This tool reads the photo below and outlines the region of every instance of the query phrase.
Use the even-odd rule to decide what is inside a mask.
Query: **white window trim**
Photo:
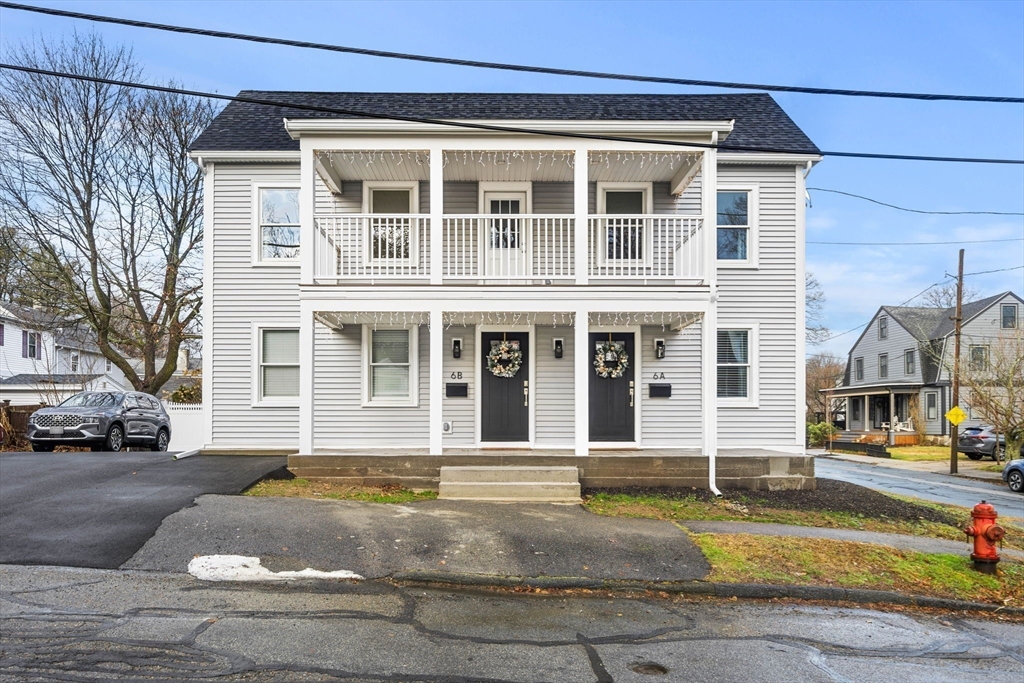
[[[1016,303],[1005,303],[1000,305],[999,312],[999,326],[1001,330],[1014,329],[1018,329],[1020,326],[1020,312]],[[1014,309],[1014,322],[1016,324],[1012,327],[1004,327],[1004,309],[1009,308]]]
[[[261,218],[262,204],[260,200],[260,194],[262,190],[302,190],[298,184],[290,183],[259,183],[255,182],[251,184],[252,244],[251,265],[258,267],[296,267],[300,265],[301,257],[293,258],[284,258],[264,259],[262,251],[262,227]],[[207,229],[212,229],[212,226],[207,226]],[[300,240],[300,255],[302,247]]]
[[[252,350],[251,383],[251,408],[297,408],[300,404],[300,396],[266,398],[262,397],[262,331],[300,331],[298,325],[253,323],[251,329]],[[300,361],[295,364],[301,368],[301,349],[300,352]]]
[[[72,352],[69,357],[69,367],[71,373],[75,373],[79,372],[80,362],[80,354]]]
[[[478,184],[478,213],[482,215],[487,214],[486,207],[486,194],[499,193],[525,193],[526,197],[523,214],[533,214],[533,207],[532,182],[479,181]]]
[[[879,353],[878,356],[876,369],[877,379],[889,379],[889,353]],[[885,367],[886,371],[884,377],[882,374],[882,360],[883,356],[885,359]]]
[[[716,187],[715,206],[713,217],[715,234],[714,238],[716,246],[716,263],[718,268],[755,269],[759,267],[759,183],[751,183],[735,184],[719,182]],[[745,190],[748,194],[748,222],[747,259],[743,260],[731,259],[717,259],[717,231],[719,227],[717,223],[717,192],[739,192]],[[726,228],[735,226],[720,226]]]
[[[367,219],[364,230],[363,242],[364,246],[364,262],[376,266],[398,265],[405,266],[418,266],[419,262],[420,222],[417,217],[421,217],[419,193],[419,181],[372,181],[368,180],[362,182],[362,214],[372,216],[372,190],[406,190],[410,192],[410,211],[408,215],[410,222],[410,241],[409,258],[373,259],[370,236],[371,232],[371,219]],[[386,216],[391,214],[382,214]]]
[[[988,371],[991,367],[990,344],[969,344],[966,361],[969,368],[974,371],[983,372]],[[980,348],[985,349],[984,358],[984,367],[975,367],[973,358],[974,350]]]
[[[854,381],[864,381],[864,368],[863,357],[855,357],[854,360],[853,375],[854,373]],[[859,376],[858,375],[858,361],[860,361]]]
[[[599,216],[606,217],[606,192],[611,191],[641,191],[643,195],[643,215],[652,217],[654,213],[653,198],[653,182],[596,182],[596,212]],[[653,237],[653,230],[651,226],[645,225],[643,231],[643,249],[644,257],[640,259],[608,259],[607,250],[603,248],[598,250],[597,254],[600,265],[615,265],[632,266],[641,265],[648,266],[652,263]]]
[[[723,324],[716,329],[716,347],[714,352],[716,356],[716,377],[718,364],[717,359],[717,331],[748,331],[748,396],[744,398],[737,398],[717,397],[718,407],[723,408],[759,408],[759,323],[754,323],[739,325]]]
[[[915,349],[906,349],[903,354],[904,366],[904,372],[905,376],[917,375],[917,355]],[[907,367],[908,365],[907,360],[908,354],[912,354],[912,360],[913,366],[909,373]]]
[[[363,324],[361,339],[361,359],[362,407],[419,407],[419,325],[397,326]],[[374,329],[379,330],[403,329],[409,331],[409,362],[410,374],[409,381],[410,397],[403,399],[375,399],[371,396],[372,386],[370,365],[371,357],[371,334]]]
[[[939,419],[938,411],[939,407],[938,392],[925,392],[925,420],[935,420]],[[935,412],[934,417],[930,417],[928,411],[929,410],[928,403],[928,397],[933,397],[935,401],[935,406],[934,408]]]
[[[888,316],[879,316],[877,326],[877,334],[878,340],[887,340],[889,335],[889,320]],[[883,333],[883,328],[884,330],[884,336]]]

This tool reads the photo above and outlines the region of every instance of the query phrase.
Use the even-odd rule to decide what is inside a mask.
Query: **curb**
[[[943,598],[910,595],[889,591],[818,586],[727,583],[700,581],[674,582],[605,580],[576,577],[529,577],[452,573],[429,571],[400,571],[391,575],[390,579],[398,582],[417,584],[441,584],[474,587],[518,587],[560,589],[586,588],[619,591],[655,591],[687,595],[764,599],[785,598],[863,603],[879,603],[962,611],[998,612],[1024,616],[1024,607],[1013,607]]]

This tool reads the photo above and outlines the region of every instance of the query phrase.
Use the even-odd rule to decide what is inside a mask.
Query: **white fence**
[[[187,451],[204,447],[205,424],[203,404],[189,404],[165,402],[164,404],[170,419],[172,436],[169,446],[170,451]]]

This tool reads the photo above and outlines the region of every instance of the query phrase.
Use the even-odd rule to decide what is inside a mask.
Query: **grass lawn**
[[[950,457],[950,448],[947,446],[903,446],[899,447],[888,447],[887,450],[891,454],[893,459],[908,461],[949,461]],[[966,456],[963,454],[958,454],[960,460],[965,460]]]
[[[1004,560],[999,564],[1000,576],[990,576],[974,571],[967,556],[900,551],[871,544],[819,539],[766,537],[743,534],[693,534],[693,538],[713,567],[708,580],[724,582],[821,585],[895,591],[905,593],[1020,606],[1024,605],[1024,564]]]
[[[248,496],[295,497],[361,501],[379,503],[406,503],[414,501],[436,499],[438,494],[433,491],[413,491],[397,485],[375,487],[353,486],[295,478],[296,479],[268,479],[258,483],[242,494]]]

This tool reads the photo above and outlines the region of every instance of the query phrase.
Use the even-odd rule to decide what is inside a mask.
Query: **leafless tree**
[[[846,360],[831,352],[818,352],[806,360],[806,391],[807,417],[809,421],[813,419],[815,413],[826,413],[826,396],[820,392],[825,389],[835,388],[841,381],[844,375],[846,366]],[[836,405],[832,405],[830,412],[834,411]]]
[[[826,298],[821,284],[811,272],[807,271],[805,277],[805,309],[806,313],[805,324],[805,334],[807,345],[818,345],[824,342],[830,334],[830,330],[823,323]]]
[[[972,415],[988,424],[1005,437],[1007,454],[1014,458],[1024,440],[1024,330],[1019,329],[1005,332],[986,345],[975,345],[962,359],[960,365],[960,379],[963,395],[970,406]]]
[[[198,322],[201,300],[202,174],[187,156],[187,146],[209,123],[216,111],[208,101],[167,94],[140,94],[125,87],[9,71],[0,76],[0,206],[7,221],[22,233],[21,244],[33,246],[33,253],[21,252],[33,286],[46,307],[89,326],[103,355],[122,371],[135,389],[155,394],[175,371],[179,347]],[[139,80],[141,74],[128,48],[107,46],[97,34],[75,34],[68,40],[23,45],[11,51],[7,59],[23,65],[125,81]],[[142,359],[143,371],[138,373],[129,358]]]
[[[941,308],[952,308],[956,306],[957,286],[956,281],[952,280],[942,285],[929,289],[926,293],[922,295],[921,303],[924,307]],[[981,292],[977,289],[965,284],[963,290],[963,303],[968,303],[977,300],[981,297]]]

